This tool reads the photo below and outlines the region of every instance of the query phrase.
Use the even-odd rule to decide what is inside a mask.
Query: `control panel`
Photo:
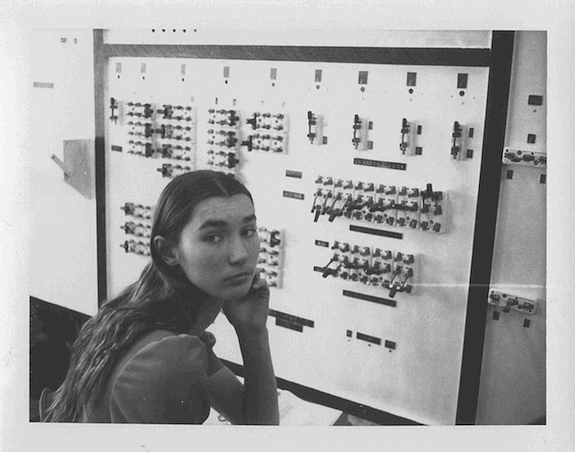
[[[321,55],[301,49],[308,56],[293,60],[270,61],[265,58],[110,58],[108,67],[107,178],[108,189],[109,283],[112,296],[135,279],[149,258],[150,216],[160,191],[174,176],[199,168],[233,173],[246,184],[254,197],[261,248],[258,265],[271,290],[269,329],[275,370],[278,377],[426,424],[451,424],[455,421],[481,162],[489,68],[484,65],[427,64],[424,59],[416,64],[322,62]],[[216,354],[227,360],[241,364],[241,355],[232,329],[222,316],[211,326],[218,339]]]

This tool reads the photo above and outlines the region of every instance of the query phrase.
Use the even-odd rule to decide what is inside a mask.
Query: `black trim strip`
[[[392,300],[378,297],[346,290],[343,290],[343,295],[349,297],[376,303],[393,307],[396,307],[397,303],[395,300]]]
[[[490,49],[486,48],[465,49],[459,48],[392,48],[370,47],[331,47],[297,46],[219,45],[151,45],[105,44],[104,49],[105,57],[174,58],[181,58],[237,60],[290,61],[297,62],[374,64],[405,65],[480,67],[488,67],[490,60]]]
[[[412,420],[394,415],[362,404],[345,399],[305,386],[277,377],[276,378],[278,388],[289,391],[298,397],[306,401],[335,409],[381,425],[397,426],[402,425],[423,425]],[[237,375],[243,377],[245,376],[243,366],[223,359],[220,359],[228,368]]]
[[[356,333],[356,337],[357,339],[372,343],[377,345],[381,345],[381,339],[376,337],[371,336],[363,333],[357,332]]]
[[[356,165],[388,169],[399,170],[405,171],[407,169],[407,165],[405,163],[384,161],[370,159],[360,158],[354,158],[352,162]]]
[[[95,179],[96,201],[97,242],[98,286],[98,303],[100,307],[107,297],[107,264],[106,211],[105,144],[105,130],[106,112],[104,87],[106,82],[106,58],[104,54],[103,29],[94,29],[93,35],[94,69],[95,133]]]
[[[502,162],[508,106],[514,38],[514,31],[493,32],[491,62],[489,74],[483,146],[471,265],[470,281],[466,319],[456,424],[475,425],[478,400],[488,304],[487,303],[492,265],[501,179]]]
[[[390,231],[371,228],[351,224],[349,228],[351,230],[349,231],[365,233],[374,235],[383,236],[396,239],[403,239],[403,235],[404,234]]]
[[[299,332],[303,332],[303,325],[297,324],[278,318],[276,318],[276,320],[275,325],[278,326],[286,328]]]

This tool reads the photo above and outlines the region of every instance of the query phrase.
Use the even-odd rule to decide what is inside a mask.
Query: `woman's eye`
[[[205,240],[212,243],[216,243],[220,241],[222,238],[221,236],[217,235],[213,234],[215,235],[211,235],[207,236]]]
[[[251,229],[248,229],[244,230],[244,236],[247,237],[251,237],[258,232],[257,231],[256,229],[249,228]]]

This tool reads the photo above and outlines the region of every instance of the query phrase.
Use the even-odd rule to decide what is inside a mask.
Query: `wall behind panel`
[[[546,168],[527,163],[508,163],[503,167],[492,277],[492,289],[539,302],[535,314],[529,315],[513,310],[508,313],[491,305],[488,312],[477,422],[481,424],[521,424],[530,423],[546,414],[546,183]],[[506,147],[528,153],[533,152],[546,157],[547,61],[547,32],[516,32],[509,113],[506,137]],[[541,96],[543,102],[539,105],[538,99],[533,105],[533,96]]]
[[[136,278],[147,259],[132,251],[127,224],[135,219],[125,216],[126,201],[151,207],[167,180],[158,171],[165,164],[189,165],[164,158],[156,151],[162,143],[159,131],[165,104],[189,106],[194,115],[190,122],[195,134],[193,167],[204,168],[207,162],[210,108],[239,111],[242,124],[238,133],[245,140],[251,132],[246,122],[256,112],[281,114],[288,119],[287,153],[248,151],[243,146],[233,150],[240,161],[239,174],[253,192],[260,226],[283,230],[285,248],[282,286],[272,289],[270,332],[276,372],[282,378],[424,423],[449,424],[455,421],[481,152],[488,69],[484,67],[405,66],[333,63],[114,57],[108,63],[108,98],[116,99],[119,120],[108,122],[107,157],[109,281],[112,295]],[[315,223],[312,213],[318,176],[391,186],[426,190],[428,183],[445,194],[445,234],[339,218],[331,223],[324,214]],[[330,259],[334,242],[415,254],[417,262],[413,293],[390,294],[390,289],[332,277],[324,278],[314,267],[323,268]],[[399,148],[403,117],[423,128],[418,144],[422,147],[421,155],[402,155]],[[235,338],[222,317],[214,325],[218,339],[217,352],[224,358],[240,363]],[[311,144],[308,135],[308,111],[325,117],[326,144]],[[373,146],[357,151],[352,144],[354,117],[361,116]],[[455,120],[464,125],[467,142],[462,160],[452,160],[453,128]],[[350,225],[392,231],[382,236],[352,231]],[[368,162],[387,161],[398,165],[386,168],[354,164],[354,157]],[[406,87],[407,72],[417,73],[417,83]],[[293,328],[293,321],[306,323],[302,331]],[[459,86],[460,74],[468,75],[465,87]],[[372,302],[348,296],[351,292],[358,296],[385,303]],[[141,231],[145,231],[144,220],[136,219]]]
[[[94,191],[91,199],[85,198],[64,181],[63,171],[51,158],[52,154],[63,160],[63,140],[75,140],[94,139],[94,89],[92,32],[88,30],[33,30],[31,34],[31,67],[29,107],[31,111],[32,121],[27,131],[31,136],[30,161],[30,295],[67,308],[88,314],[94,314],[97,309],[96,214]],[[89,150],[90,156],[89,163],[93,161],[93,143]]]

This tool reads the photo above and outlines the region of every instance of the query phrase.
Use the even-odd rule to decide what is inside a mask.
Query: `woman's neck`
[[[201,335],[215,320],[222,308],[223,304],[223,300],[215,299],[211,297],[206,297],[201,303],[197,312],[196,322],[192,325],[191,332],[194,335]]]

